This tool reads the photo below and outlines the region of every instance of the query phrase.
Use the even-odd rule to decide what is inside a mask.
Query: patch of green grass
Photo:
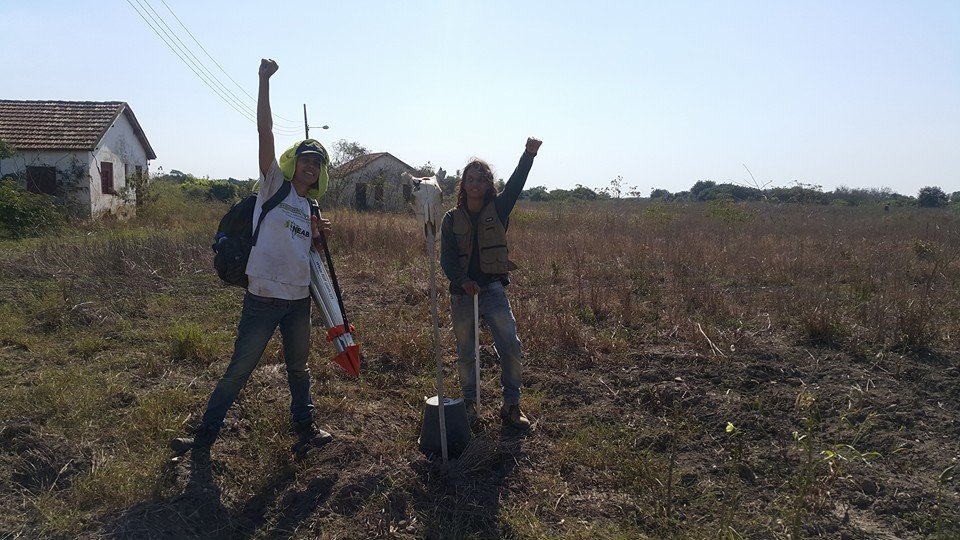
[[[55,331],[68,324],[70,311],[73,305],[67,297],[68,293],[64,286],[55,282],[37,282],[31,294],[24,299],[21,309],[29,316],[32,325],[44,331]]]
[[[196,410],[201,398],[200,390],[181,387],[162,388],[148,392],[137,397],[136,404],[125,421],[124,438],[135,448],[153,448],[165,446],[170,438],[181,435],[184,431],[183,424],[190,412]]]
[[[521,400],[524,411],[535,416],[539,416],[546,402],[547,397],[542,385],[538,383],[530,387],[524,388]]]
[[[0,392],[0,402],[6,418],[21,416],[32,418],[40,417],[46,419],[48,428],[62,429],[67,436],[84,433],[99,426],[106,425],[115,420],[110,413],[109,400],[110,396],[129,386],[126,375],[103,370],[97,365],[73,365],[63,368],[40,369],[34,376],[32,385],[17,386]]]
[[[30,350],[32,341],[28,332],[29,325],[21,307],[10,304],[2,303],[0,306],[0,346],[7,347],[13,347]]]
[[[37,529],[31,533],[46,537],[73,538],[78,537],[83,530],[89,527],[95,518],[93,512],[82,512],[73,507],[72,502],[64,499],[56,492],[45,492],[32,501],[32,512],[40,518]]]
[[[173,360],[192,362],[209,362],[216,358],[221,348],[217,342],[216,338],[196,323],[184,323],[175,325],[171,331],[171,342],[170,353]]]
[[[516,506],[509,506],[502,508],[499,515],[500,531],[502,535],[509,538],[526,539],[545,539],[549,538],[545,531],[535,509],[525,505],[518,505]]]
[[[90,359],[97,353],[109,348],[109,343],[102,336],[92,335],[83,335],[76,339],[68,351],[82,359]]]
[[[78,475],[75,479],[68,495],[72,507],[81,511],[118,511],[151,498],[159,476],[158,472],[168,457],[165,451],[129,453],[119,458],[112,458],[108,461]]]
[[[638,492],[658,486],[657,472],[659,468],[648,451],[637,447],[638,432],[627,425],[608,423],[590,423],[578,429],[573,430],[558,443],[557,450],[559,462],[577,464],[591,470],[599,477],[605,478],[617,486],[629,488]]]

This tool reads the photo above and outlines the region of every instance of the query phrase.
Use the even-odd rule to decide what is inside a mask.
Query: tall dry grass
[[[955,348],[960,318],[960,214],[951,210],[849,208],[727,204],[720,208],[703,205],[670,206],[611,202],[591,205],[520,206],[513,219],[513,253],[524,270],[518,273],[517,290],[525,327],[546,331],[557,323],[570,338],[553,346],[575,346],[587,338],[581,335],[620,326],[637,331],[647,339],[667,341],[678,338],[706,344],[697,324],[723,349],[745,345],[770,332],[792,336],[795,340],[819,345],[903,349]],[[587,312],[578,324],[567,316]]]

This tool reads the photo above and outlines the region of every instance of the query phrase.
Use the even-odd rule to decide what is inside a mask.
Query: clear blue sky
[[[453,1],[282,2],[273,7],[262,1],[129,0],[142,10],[151,6],[209,68],[252,110],[255,104],[212,63],[168,11],[168,5],[226,72],[254,96],[260,57],[276,58],[281,68],[272,80],[274,111],[302,127],[302,104],[307,103],[311,126],[329,124],[330,130],[310,132],[329,145],[337,139],[356,141],[375,151],[387,151],[416,167],[428,161],[455,172],[473,155],[488,159],[504,178],[511,172],[529,134],[545,140],[527,187],[605,187],[617,175],[646,195],[655,187],[679,192],[699,180],[750,182],[744,163],[761,183],[788,185],[794,181],[824,186],[885,187],[914,196],[921,186],[938,185],[948,192],[960,189],[960,1],[657,2]],[[4,99],[122,100],[130,103],[159,157],[151,168],[177,169],[200,176],[247,178],[257,176],[256,126],[224,102],[173,54],[126,0],[0,2]],[[278,153],[298,137],[278,133]]]

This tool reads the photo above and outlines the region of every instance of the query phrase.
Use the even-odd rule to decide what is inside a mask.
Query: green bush
[[[179,188],[190,198],[200,200],[204,200],[208,198],[210,185],[209,181],[202,179],[193,179],[179,184]]]
[[[39,235],[46,231],[55,229],[63,225],[64,221],[60,212],[55,203],[55,199],[48,195],[32,193],[19,189],[14,181],[6,179],[0,182],[0,236],[14,238]]]
[[[179,184],[180,189],[190,198],[198,200],[214,200],[224,202],[233,202],[239,198],[240,191],[237,185],[228,181],[203,179],[191,179]]]
[[[922,207],[929,208],[942,207],[947,205],[949,200],[948,197],[941,188],[934,186],[928,186],[921,189],[918,195],[919,206]]]
[[[231,202],[237,199],[239,193],[238,186],[232,183],[223,181],[214,181],[210,183],[208,194],[208,199],[226,202]]]

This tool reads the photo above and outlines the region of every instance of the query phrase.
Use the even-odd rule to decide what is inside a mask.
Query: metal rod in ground
[[[435,354],[437,370],[437,386],[438,412],[440,427],[442,462],[446,464],[448,457],[447,434],[445,420],[445,406],[442,363],[437,300],[435,249],[435,236],[431,230],[427,234],[430,262],[430,284],[435,347]]]
[[[476,388],[476,396],[475,403],[478,415],[480,408],[480,366],[479,339],[479,293],[473,297],[474,311],[474,348],[475,366]]]

